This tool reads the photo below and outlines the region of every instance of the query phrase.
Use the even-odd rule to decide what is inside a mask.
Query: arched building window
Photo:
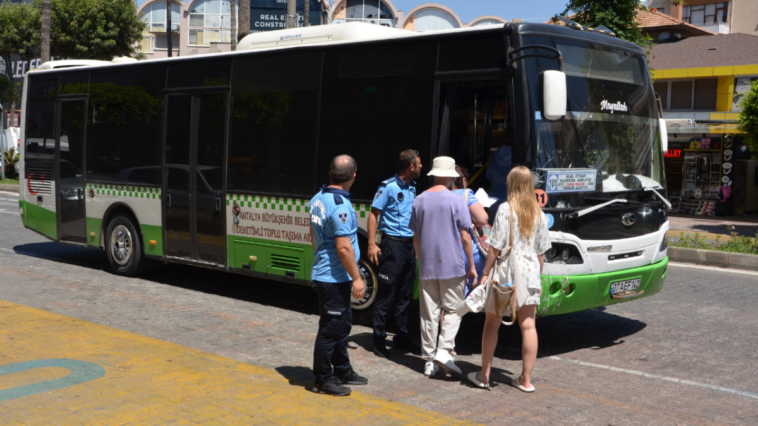
[[[415,31],[424,31],[441,30],[458,28],[459,26],[455,18],[450,14],[443,10],[437,9],[424,9],[415,14]]]
[[[166,31],[167,19],[165,0],[151,4],[145,7],[140,15],[140,19],[148,25],[143,34],[143,39],[140,45],[140,50],[144,53],[153,53],[154,50],[166,50],[168,43]],[[179,37],[177,36],[180,30],[180,5],[176,3],[171,3],[172,37],[172,50],[179,50]]]
[[[504,23],[505,22],[494,19],[484,19],[480,21],[479,21],[472,25],[472,27],[477,27],[495,25],[503,25]]]
[[[190,9],[189,22],[189,40],[188,44],[194,46],[210,46],[210,42],[231,42],[231,5],[233,0],[197,0]]]
[[[338,24],[348,22],[363,22],[370,23],[392,27],[396,25],[395,17],[391,8],[384,2],[380,0],[345,0],[344,8],[340,7],[336,17],[334,17],[333,22]]]

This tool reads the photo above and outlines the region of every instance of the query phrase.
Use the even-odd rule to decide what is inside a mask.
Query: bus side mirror
[[[552,70],[543,71],[543,111],[542,116],[548,120],[556,120],[565,116],[567,107],[567,89],[566,76],[564,72]]]
[[[661,145],[663,153],[666,153],[668,150],[668,140],[667,125],[665,119],[659,119],[659,125],[661,141]]]

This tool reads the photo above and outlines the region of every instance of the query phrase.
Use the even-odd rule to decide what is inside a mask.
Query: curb
[[[0,184],[0,191],[19,193],[19,185],[7,184]]]
[[[692,249],[668,246],[668,257],[672,261],[687,263],[692,263],[725,268],[758,271],[758,255],[754,255],[724,252],[711,250]]]

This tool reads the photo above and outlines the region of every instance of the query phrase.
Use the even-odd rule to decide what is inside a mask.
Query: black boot
[[[315,393],[331,395],[336,396],[346,396],[350,395],[351,391],[350,387],[343,386],[338,379],[334,377],[321,384],[316,382],[312,390]]]
[[[357,374],[351,369],[347,374],[340,376],[336,376],[341,384],[354,385],[364,385],[368,384],[368,379]]]
[[[395,348],[411,353],[416,354],[420,354],[420,347],[407,335],[402,335],[398,334],[393,337],[393,341],[395,345]]]
[[[374,346],[373,353],[377,356],[381,358],[384,358],[389,359],[390,357],[390,353],[385,344],[384,341],[379,342],[375,341]]]

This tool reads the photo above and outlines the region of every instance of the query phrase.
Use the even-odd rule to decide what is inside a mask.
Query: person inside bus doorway
[[[352,326],[352,313],[351,296],[357,299],[363,298],[365,287],[358,268],[360,253],[357,240],[357,218],[350,199],[350,189],[355,180],[357,169],[356,161],[348,155],[334,157],[330,165],[330,185],[324,187],[309,201],[309,211],[311,215],[311,238],[314,251],[311,278],[319,300],[320,321],[314,349],[313,368],[315,379],[314,392],[346,397],[352,390],[344,385],[366,385],[368,380],[354,372],[347,351],[347,342]]]
[[[409,227],[410,218],[416,191],[414,179],[419,177],[422,166],[418,151],[409,149],[400,153],[395,176],[382,182],[379,187],[371,207],[371,212],[368,218],[368,256],[370,261],[378,266],[378,292],[373,309],[373,328],[374,354],[379,357],[389,358],[390,354],[386,346],[386,318],[392,305],[393,297],[395,304],[394,315],[397,331],[393,339],[396,347],[408,352],[418,353],[420,349],[409,336],[408,327],[408,312],[413,294],[416,266],[416,254],[413,244],[413,232]],[[377,228],[380,233],[380,243],[376,242]]]
[[[442,308],[447,312],[455,312],[456,306],[463,298],[466,279],[476,283],[477,277],[473,255],[470,231],[471,221],[469,210],[462,197],[452,192],[453,182],[459,176],[455,169],[455,160],[449,157],[436,157],[433,162],[433,169],[427,174],[434,177],[434,185],[415,199],[411,216],[410,227],[414,234],[414,245],[418,255],[422,349],[422,357],[426,362],[424,375],[433,376],[439,366],[452,374],[461,374],[461,370],[455,364],[451,353],[462,317],[456,315],[445,315],[441,328],[439,321]],[[468,261],[469,269],[465,269],[464,254]],[[463,245],[463,251],[457,249]]]
[[[508,196],[507,178],[512,168],[512,152],[510,139],[504,143],[501,137],[499,148],[491,158],[486,172],[486,176],[491,185],[490,187],[489,196],[498,200],[489,209],[489,222],[492,226],[498,207],[507,200]]]

